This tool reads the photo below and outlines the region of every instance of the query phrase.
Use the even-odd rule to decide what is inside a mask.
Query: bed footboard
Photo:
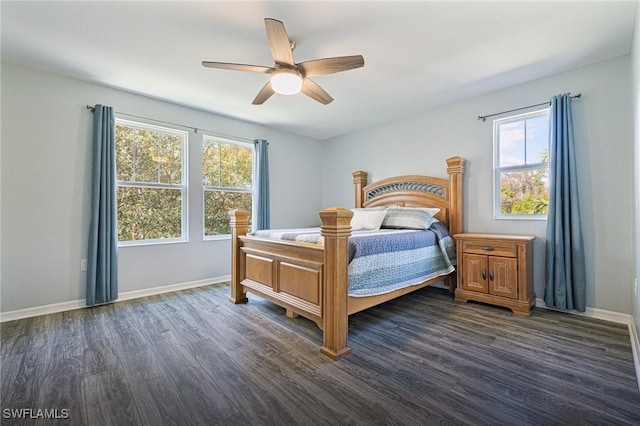
[[[338,207],[321,210],[320,215],[322,222],[321,232],[324,238],[324,246],[271,240],[257,237],[246,236],[249,212],[239,209],[229,211],[232,234],[231,303],[247,303],[247,292],[257,294],[285,308],[288,316],[298,314],[313,320],[323,331],[322,353],[335,360],[342,358],[351,352],[347,342],[348,320],[348,239],[351,234],[350,223],[353,211]]]

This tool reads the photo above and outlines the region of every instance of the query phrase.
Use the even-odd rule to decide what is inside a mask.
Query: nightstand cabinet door
[[[487,268],[488,264],[486,255],[464,254],[463,259],[464,266],[462,269],[463,279],[462,283],[465,290],[486,293],[488,292]]]
[[[518,263],[517,258],[497,257],[492,256],[488,257],[489,285],[489,294],[505,297],[513,299],[517,299],[518,295],[518,273],[517,275]]]

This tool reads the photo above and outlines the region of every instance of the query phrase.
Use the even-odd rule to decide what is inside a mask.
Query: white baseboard
[[[10,321],[37,316],[84,308],[87,307],[85,300],[74,300],[65,302],[46,305],[28,308],[5,312],[0,312],[0,322]],[[120,293],[118,298],[115,302],[139,298],[148,296],[193,288],[230,281],[230,275],[195,281],[181,283],[151,288]]]
[[[628,324],[632,319],[631,315],[595,308],[586,307],[586,312],[568,311],[561,310],[546,306],[544,299],[538,298],[536,300],[536,307],[572,314],[576,315],[585,316],[606,321],[624,324]]]

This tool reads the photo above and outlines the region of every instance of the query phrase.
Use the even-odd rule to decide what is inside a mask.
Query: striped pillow
[[[390,207],[386,209],[385,219],[382,224],[382,228],[407,229],[429,229],[432,223],[438,221],[433,217],[441,210],[438,208],[421,208],[399,207]]]

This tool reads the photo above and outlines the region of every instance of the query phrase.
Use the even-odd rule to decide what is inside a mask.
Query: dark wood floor
[[[1,324],[2,424],[152,425],[173,424],[311,425],[374,424],[428,425],[435,424],[502,425],[640,425],[640,401],[627,326],[535,308],[530,318],[514,317],[509,310],[477,304],[455,304],[445,290],[428,288],[352,316],[349,325],[352,355],[336,363],[319,354],[321,335],[315,324],[302,318],[286,319],[283,310],[250,294],[250,304],[236,306],[227,302],[228,286],[218,285]],[[30,417],[45,415],[37,409],[59,410],[53,413],[68,419],[7,420],[8,409],[31,408]]]

